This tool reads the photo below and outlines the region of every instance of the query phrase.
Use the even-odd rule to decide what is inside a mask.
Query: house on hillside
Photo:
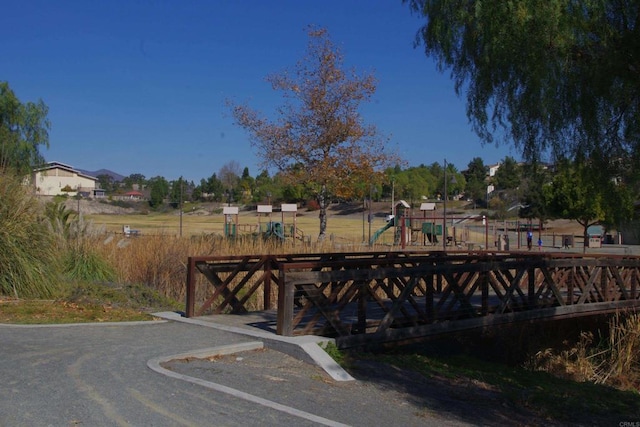
[[[501,165],[501,163],[496,163],[498,164],[489,165],[488,168],[488,178],[492,178],[496,173],[500,167]]]
[[[135,191],[130,191],[126,193],[125,194],[125,198],[129,200],[143,200],[144,198],[144,194],[141,192],[137,191],[133,190]]]
[[[145,190],[144,192],[142,191],[133,190],[125,193],[118,193],[111,195],[112,200],[129,201],[141,201],[145,200],[149,198],[149,192]]]
[[[97,179],[81,172],[66,164],[54,161],[48,163],[44,166],[34,170],[31,175],[30,185],[34,188],[36,195],[49,196],[62,195],[66,194],[74,196],[78,194],[84,197],[97,197],[104,196],[104,192],[97,188]]]

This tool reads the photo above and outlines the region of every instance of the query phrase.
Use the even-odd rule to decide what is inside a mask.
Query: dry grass
[[[573,347],[560,351],[550,348],[537,353],[534,369],[549,372],[557,376],[581,382],[589,382],[613,386],[622,390],[640,390],[640,314],[623,315],[618,313],[609,320],[607,337],[596,343],[593,332],[582,332],[579,340]]]
[[[335,210],[329,210],[327,238],[321,243],[316,240],[319,227],[318,212],[300,211],[295,218],[296,227],[304,232],[305,241],[277,243],[254,237],[251,233],[270,220],[284,222],[286,226],[293,225],[294,217],[290,214],[275,213],[270,216],[259,216],[254,212],[241,212],[238,221],[241,239],[224,239],[224,214],[184,214],[181,219],[177,213],[160,213],[119,215],[86,215],[85,220],[92,222],[96,228],[104,229],[108,235],[95,243],[96,249],[105,257],[118,273],[118,283],[144,284],[175,300],[185,301],[186,263],[189,256],[231,255],[252,255],[286,253],[304,253],[397,250],[398,246],[393,246],[394,230],[390,229],[383,233],[373,248],[368,246],[369,235],[386,225],[382,211],[375,215],[370,228],[361,212],[345,214]],[[472,232],[464,232],[458,228],[459,236],[466,240],[484,243],[484,234],[471,236]],[[124,225],[129,225],[131,229],[140,231],[140,237],[126,238],[122,232]],[[440,246],[429,246],[422,249],[434,248],[440,250]],[[260,308],[260,300],[255,303]]]
[[[175,213],[152,213],[147,215],[134,214],[128,215],[87,215],[86,219],[91,221],[98,226],[104,226],[107,231],[113,233],[122,233],[123,225],[129,225],[131,229],[140,230],[143,235],[180,235],[180,216]],[[327,234],[339,243],[362,243],[363,235],[363,219],[357,215],[345,215],[329,214]],[[215,235],[222,236],[224,232],[224,215],[220,214],[205,215],[185,214],[182,218],[182,236]],[[295,219],[297,228],[303,231],[312,241],[316,241],[319,230],[319,221],[317,212],[299,212]],[[238,218],[239,228],[256,228],[260,223],[264,224],[270,220],[282,222],[283,218],[280,214],[274,213],[270,218],[265,216],[259,217],[254,213],[241,213]],[[372,233],[385,225],[384,218],[375,218],[372,224]],[[392,243],[392,234],[389,230],[381,239],[381,243]],[[294,219],[290,214],[284,217],[284,222],[287,226],[293,225]],[[368,240],[369,224],[365,222],[364,237]]]
[[[248,234],[236,239],[223,239],[224,215],[184,215],[182,219],[182,237],[180,237],[180,217],[172,214],[128,215],[88,215],[84,218],[91,221],[97,227],[107,231],[102,237],[93,241],[93,246],[118,272],[118,283],[144,284],[177,301],[185,301],[186,264],[189,256],[285,254],[283,253],[314,253],[335,251],[368,250],[368,246],[362,243],[362,221],[349,217],[335,216],[329,219],[329,237],[323,242],[317,242],[317,234],[311,234],[309,230],[318,229],[319,221],[316,214],[307,213],[296,217],[296,226],[305,232],[305,242],[289,240],[282,242],[266,241]],[[246,229],[268,221],[268,218],[259,218],[254,214],[242,214],[239,220],[239,224],[246,224]],[[142,233],[139,237],[125,237],[121,231],[124,224]],[[389,250],[393,236],[389,230],[386,245],[382,238],[375,248]],[[377,219],[372,225],[373,231],[384,226],[384,219]],[[293,225],[293,219],[290,215],[284,219],[286,225]],[[282,218],[274,213],[272,220],[281,222]],[[256,306],[260,306],[261,301],[255,301]],[[364,232],[368,233],[368,223]]]
[[[109,303],[78,303],[62,300],[22,300],[6,298],[0,298],[0,323],[25,324],[49,324],[72,323],[136,321],[152,320],[154,316],[132,308],[122,307],[115,307]]]
[[[181,233],[180,218],[175,214],[160,214],[154,213],[147,215],[87,215],[86,217],[96,225],[104,227],[109,233],[122,234],[124,225],[129,225],[131,229],[138,230],[144,236],[175,236],[192,237],[215,236],[220,237],[224,236],[224,215],[183,215]],[[330,214],[328,219],[327,234],[325,245],[330,244],[339,251],[359,250],[364,251],[369,250],[368,242],[371,236],[387,224],[382,216],[375,216],[370,228],[368,222],[362,218],[361,214],[342,215],[338,214]],[[305,241],[316,245],[319,231],[319,220],[316,212],[303,212],[295,217],[296,228],[304,234]],[[241,213],[238,219],[239,235],[248,235],[259,229],[260,224],[264,224],[270,220],[266,216],[259,218],[255,213]],[[484,230],[476,231],[460,227],[455,230],[457,240],[479,244],[485,244]],[[375,244],[378,250],[387,250],[394,246],[394,228],[382,232]],[[286,227],[293,226],[294,218],[290,215],[283,218]],[[282,222],[282,217],[278,214],[273,214],[271,220]],[[420,232],[414,235],[420,245],[423,238]],[[425,247],[439,250],[442,246],[438,245]],[[489,240],[493,243],[494,237],[490,236]],[[451,228],[448,233],[454,233]]]
[[[179,301],[185,301],[185,288],[188,256],[252,255],[288,253],[312,253],[333,251],[334,247],[330,242],[309,244],[287,242],[281,243],[250,238],[233,240],[210,235],[206,236],[178,237],[166,234],[144,235],[137,237],[126,237],[122,235],[107,234],[92,240],[93,248],[117,271],[119,283],[144,284],[172,299]]]

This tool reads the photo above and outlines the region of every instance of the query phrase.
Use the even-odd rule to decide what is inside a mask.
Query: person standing
[[[527,233],[527,245],[529,252],[532,248],[532,244],[533,234],[531,230],[530,229]]]

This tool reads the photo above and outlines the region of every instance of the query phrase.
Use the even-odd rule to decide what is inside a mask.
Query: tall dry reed
[[[629,389],[640,391],[640,314],[623,314],[617,313],[608,321],[608,330],[602,339],[596,340],[592,332],[582,332],[577,343],[569,348],[561,351],[549,348],[537,353],[534,369],[546,371],[558,376],[578,381],[587,381],[599,384],[605,384],[625,390]]]
[[[32,195],[28,193],[20,178],[8,175],[0,174],[0,294],[11,295],[17,298],[29,297],[36,298],[51,297],[59,288],[61,283],[58,268],[55,238],[42,219],[42,210],[37,200]]]
[[[188,257],[193,256],[254,255],[273,254],[330,252],[335,249],[330,242],[323,244],[307,244],[247,238],[234,240],[208,236],[197,236],[180,238],[173,235],[161,235],[130,237],[112,234],[99,239],[94,239],[95,249],[116,269],[119,283],[144,284],[177,301],[185,300],[187,265]]]

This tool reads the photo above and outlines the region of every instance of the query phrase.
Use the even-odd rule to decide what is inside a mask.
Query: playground
[[[309,236],[306,237],[303,231],[297,227],[297,213],[298,209],[296,204],[281,204],[279,208],[279,212],[274,212],[273,205],[258,205],[256,209],[257,223],[252,224],[242,223],[239,222],[240,215],[238,206],[228,206],[223,208],[224,221],[223,226],[223,234],[225,238],[237,238],[241,236],[250,236],[254,238],[260,238],[264,240],[271,240],[281,242],[289,240],[295,244],[296,240],[300,241],[304,243],[309,243]]]
[[[390,202],[375,202],[371,208],[367,205],[352,203],[332,204],[328,210],[326,242],[345,248],[351,246],[404,247],[422,247],[428,250],[528,250],[527,233],[532,232],[532,251],[567,250],[582,251],[585,243],[580,226],[574,220],[550,220],[541,230],[536,222],[531,223],[523,220],[497,220],[483,217],[482,212],[464,208],[463,204],[453,204],[446,216],[441,203],[425,203],[409,209],[406,202],[400,201],[392,208]],[[95,203],[92,208],[83,202],[81,209],[85,218],[109,233],[122,234],[125,225],[142,236],[218,236],[222,238],[248,238],[289,242],[295,245],[316,243],[319,225],[318,211],[311,211],[293,204],[273,205],[261,205],[251,208],[234,206],[200,205],[184,212],[149,212],[142,215],[138,212],[118,214],[96,211],[105,204]],[[593,248],[601,244],[603,249],[616,247],[623,251],[625,243],[621,236],[597,235],[587,237],[587,247]],[[543,243],[538,248],[538,239]]]
[[[504,251],[525,250],[532,251],[555,250],[568,250],[587,247],[600,249],[605,241],[602,230],[585,240],[577,226],[561,228],[550,226],[540,228],[539,223],[525,220],[492,220],[481,214],[471,212],[462,214],[456,212],[448,214],[435,203],[422,203],[418,209],[412,209],[410,204],[400,199],[393,207],[392,214],[381,217],[362,210],[362,238],[358,239],[355,234],[358,224],[354,214],[350,216],[352,229],[350,233],[330,233],[330,239],[336,243],[350,243],[370,246],[408,247],[423,247],[436,250],[463,250],[474,251],[481,250]],[[240,214],[237,207],[227,207],[223,208],[224,222],[223,230],[225,238],[235,238],[241,236],[251,236],[269,240],[299,242],[310,245],[315,239],[311,233],[306,233],[300,228],[298,210],[296,204],[283,204],[279,208],[268,205],[258,205],[255,214],[256,223],[240,223]],[[620,236],[608,236],[611,244],[622,244]],[[312,229],[317,229],[317,224],[311,224]],[[242,217],[245,222],[251,214]],[[307,217],[304,224],[309,225]]]

